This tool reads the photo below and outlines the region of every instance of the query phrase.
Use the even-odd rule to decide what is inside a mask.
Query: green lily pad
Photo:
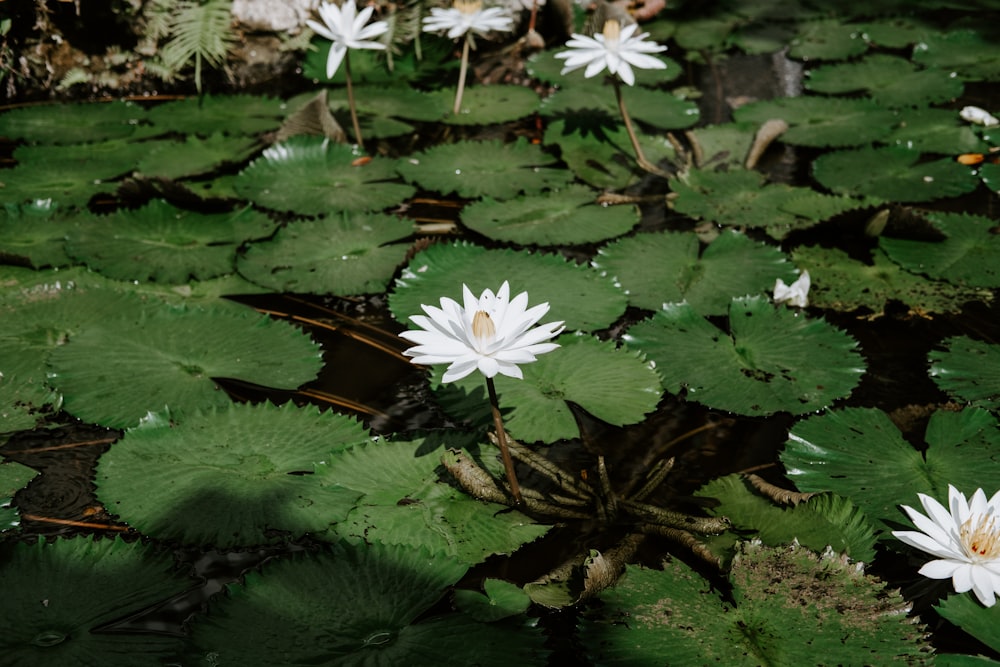
[[[944,340],[940,345],[942,349],[932,351],[929,355],[929,374],[936,384],[949,395],[978,406],[993,410],[1000,408],[1000,345],[980,341],[964,336],[956,336]]]
[[[908,270],[963,286],[990,288],[1000,287],[1000,237],[996,233],[996,222],[986,217],[966,214],[933,212],[928,211],[924,217],[947,237],[943,241],[933,242],[881,237],[878,242],[890,258]]]
[[[892,49],[901,49],[915,44],[926,37],[932,28],[917,18],[905,16],[885,16],[863,23],[863,34],[866,40],[878,47]]]
[[[279,99],[257,95],[221,95],[216,96],[206,95],[163,103],[150,109],[147,117],[158,129],[186,134],[194,133],[207,137],[217,133],[233,135],[256,135],[268,131],[277,130],[289,109],[287,103]]]
[[[416,191],[410,186],[396,181],[395,161],[379,157],[357,167],[351,164],[360,156],[349,146],[331,143],[323,138],[299,136],[269,148],[238,175],[233,185],[239,194],[262,206],[282,211],[291,211],[306,215],[315,215],[337,210],[355,212],[380,210],[400,203]]]
[[[322,218],[292,222],[280,229],[272,240],[250,245],[238,261],[238,269],[247,279],[280,292],[347,295],[384,291],[397,267],[404,262],[409,245],[398,243],[413,234],[412,224],[396,217],[382,214],[334,214]]]
[[[136,425],[147,413],[167,409],[181,418],[197,410],[230,404],[229,397],[214,384],[213,377],[232,378],[280,389],[293,389],[315,378],[322,365],[320,348],[304,333],[289,324],[254,313],[238,313],[228,309],[176,309],[165,306],[134,317],[114,317],[91,324],[50,354],[50,383],[64,394],[66,411],[86,421],[119,428]]]
[[[317,554],[299,554],[268,562],[261,572],[248,573],[243,584],[229,585],[226,596],[212,605],[211,612],[191,625],[192,642],[207,666],[209,660],[222,664],[342,665],[346,667],[392,667],[400,665],[421,665],[501,667],[544,664],[545,655],[542,631],[520,624],[483,624],[464,614],[440,611],[438,603],[465,572],[466,567],[441,553],[377,543],[366,544],[339,544]]]
[[[947,32],[934,31],[927,34],[914,48],[912,58],[915,63],[925,67],[954,71],[966,81],[996,81],[1000,66],[1000,46],[989,31],[989,25],[981,28],[968,29],[959,29]]]
[[[979,174],[983,181],[989,189],[995,192],[1000,192],[1000,165],[996,164],[987,164],[980,167]]]
[[[951,595],[934,607],[942,617],[963,630],[996,651],[1000,651],[1000,606],[985,607],[974,600],[971,594]]]
[[[728,123],[704,126],[690,130],[691,141],[696,142],[702,156],[698,166],[715,168],[722,166],[729,168],[742,169],[760,124],[748,122],[740,123]]]
[[[923,454],[907,442],[885,413],[873,408],[846,408],[811,417],[797,423],[791,430],[784,450],[780,456],[787,475],[801,491],[832,491],[849,498],[872,520],[897,525],[906,518],[898,508],[900,504],[915,505],[918,492],[940,499],[946,499],[948,484],[960,483],[963,491],[970,493],[977,487],[992,489],[1000,488],[1000,435],[995,417],[985,410],[970,407],[960,412],[937,411],[932,415],[925,434],[928,449]]]
[[[956,196],[970,192],[980,183],[971,170],[949,158],[931,161],[922,161],[920,152],[897,146],[884,147],[872,147],[828,153],[817,158],[813,163],[813,176],[824,186],[838,193],[856,196],[870,196],[897,202],[921,202]]]
[[[50,266],[63,266],[72,263],[64,248],[64,237],[75,224],[74,216],[66,213],[56,204],[49,200],[37,200],[33,202],[20,205],[10,204],[0,208],[0,258],[22,258],[35,268]]]
[[[767,298],[758,296],[733,300],[729,310],[729,333],[702,318],[689,304],[668,304],[651,319],[631,327],[624,338],[629,346],[643,351],[656,362],[667,390],[676,393],[685,390],[687,399],[715,408],[747,415],[765,415],[781,411],[802,414],[820,409],[850,394],[866,367],[853,338],[821,319],[805,317],[789,308],[773,306]]]
[[[67,237],[66,248],[68,254],[108,277],[129,281],[152,281],[175,284],[211,278],[233,271],[238,246],[246,240],[265,237],[273,233],[276,223],[265,214],[247,207],[228,213],[209,214],[179,209],[162,200],[154,200],[142,208],[115,212],[110,215],[83,220]]]
[[[401,85],[364,85],[353,88],[358,112],[377,116],[392,117],[428,122],[440,121],[446,113],[442,101],[443,95],[419,91],[409,86]],[[345,91],[330,92],[330,106],[334,109],[349,110],[348,102]]]
[[[506,581],[488,578],[483,582],[484,593],[465,589],[455,590],[455,603],[459,610],[482,622],[491,622],[522,614],[527,610],[531,603],[531,599],[521,587]]]
[[[436,244],[416,254],[397,280],[389,297],[389,306],[395,318],[402,323],[407,323],[409,316],[422,313],[421,304],[438,305],[441,297],[450,297],[462,304],[462,285],[466,284],[477,297],[485,289],[497,290],[505,279],[512,282],[512,294],[528,291],[530,305],[547,302],[552,306],[544,321],[563,320],[569,330],[591,331],[608,326],[623,313],[626,307],[626,296],[612,281],[595,270],[568,262],[559,256],[500,249],[487,249],[464,242],[450,244]]]
[[[804,22],[799,27],[799,34],[790,42],[789,57],[805,60],[841,60],[860,55],[868,50],[868,43],[864,40],[861,26],[847,23],[837,17]]]
[[[26,486],[32,479],[38,475],[38,471],[18,463],[8,461],[0,465],[0,533],[18,526],[20,522],[19,511],[16,507],[11,507],[11,502],[15,493]],[[0,420],[0,433],[4,427],[4,422]]]
[[[480,125],[509,122],[532,114],[537,110],[539,103],[538,95],[531,89],[523,86],[498,84],[496,85],[467,87],[464,91],[460,110],[457,115],[452,113],[454,102],[453,96],[448,96],[447,113],[442,120],[446,123],[456,125]]]
[[[128,138],[134,134],[138,125],[146,118],[146,110],[133,102],[116,100],[104,103],[58,104],[24,107],[7,111],[0,115],[0,135],[13,140],[25,140],[33,143],[56,144],[75,144],[82,140],[92,142]]]
[[[25,381],[19,381],[12,371],[4,370],[6,363],[0,362],[0,434],[35,428],[46,416],[57,411],[61,404],[61,396],[40,382],[36,376]],[[4,349],[4,344],[0,342],[0,350]]]
[[[365,428],[353,418],[309,407],[299,408],[289,401],[285,406],[237,404],[192,414],[176,425],[166,418],[150,417],[130,430],[98,462],[96,477],[98,498],[110,511],[147,536],[197,545],[209,544],[221,548],[245,547],[319,531],[347,517],[360,493],[323,481],[315,474],[317,462],[327,460],[333,450],[368,440]]]
[[[780,250],[772,246],[754,242],[744,234],[733,231],[725,231],[702,251],[697,237],[690,233],[640,234],[616,241],[601,248],[591,265],[615,278],[627,292],[630,305],[658,311],[665,303],[686,301],[702,315],[725,314],[733,297],[762,293],[773,288],[777,277],[789,283],[796,278],[796,273]]]
[[[880,104],[888,107],[921,106],[945,102],[961,96],[964,88],[963,82],[942,69],[921,69],[903,58],[882,54],[874,54],[852,63],[828,65],[811,70],[808,74],[805,85],[808,90],[829,94],[865,92]]]
[[[462,224],[489,238],[526,245],[556,245],[590,243],[622,235],[640,222],[637,208],[629,206],[603,206],[595,203],[596,193],[586,186],[571,184],[563,188],[532,196],[524,196],[504,201],[498,201],[489,197],[465,207],[461,213]]]
[[[887,590],[883,583],[834,555],[820,557],[801,547],[770,548],[743,542],[731,569],[732,600],[713,588],[691,568],[677,560],[665,563],[662,571],[629,565],[623,580],[601,595],[602,607],[589,613],[581,623],[580,639],[594,663],[635,667],[662,663],[665,655],[676,665],[724,664],[734,666],[815,664],[819,655],[826,664],[870,664],[873,655],[895,657],[903,665],[929,665],[923,629],[906,616],[908,605],[896,591]]]
[[[158,143],[138,164],[138,170],[143,176],[178,179],[196,176],[208,173],[226,163],[234,164],[243,162],[260,149],[260,142],[253,137],[237,136],[228,136],[218,132],[203,139],[194,135],[189,135],[182,141],[174,141],[167,143]]]
[[[697,104],[666,92],[638,86],[623,86],[622,95],[628,112],[632,119],[656,128],[674,130],[687,128],[696,124],[700,118]],[[565,86],[541,102],[540,112],[545,116],[565,118],[567,121],[583,110],[598,111],[617,124],[622,122],[616,98],[612,86],[604,84],[603,79],[595,78],[589,84]]]
[[[814,96],[807,96],[754,102],[735,109],[733,113],[734,121],[761,124],[771,119],[783,119],[791,126],[781,137],[782,141],[789,144],[813,147],[840,147],[865,145],[882,139],[890,133],[897,123],[892,110],[884,109],[872,100],[860,99],[844,99]]]
[[[977,135],[977,133],[952,110],[923,108],[900,110],[898,120],[898,126],[883,140],[888,144],[928,153],[952,154],[969,153],[986,153],[989,149],[989,144]]]
[[[183,591],[194,583],[176,569],[171,556],[143,542],[78,537],[73,539],[8,544],[0,569],[0,581],[8,608],[18,610],[18,614],[4,614],[0,621],[0,653],[5,664],[44,667],[64,667],[68,665],[104,665],[110,667],[132,667],[138,664],[164,664],[182,648],[180,638],[154,633],[101,632],[102,627]]]
[[[317,482],[340,486],[364,495],[346,520],[332,527],[332,532],[339,536],[442,552],[470,566],[496,554],[509,554],[547,533],[551,527],[538,524],[518,512],[507,511],[506,506],[480,501],[459,490],[454,480],[442,480],[441,453],[444,447],[461,447],[470,441],[468,435],[449,435],[419,437],[412,440],[378,441],[337,451],[327,458],[328,463],[317,468]],[[499,479],[503,474],[496,449],[488,446],[480,459],[484,467]]]
[[[572,178],[572,172],[552,166],[557,160],[523,139],[511,143],[497,141],[465,142],[438,145],[400,161],[398,171],[408,181],[425,189],[447,194],[454,193],[461,197],[472,198],[484,195],[506,200],[520,194],[537,194],[546,189],[564,187]]]
[[[498,375],[494,380],[504,418],[504,426],[511,436],[526,442],[551,442],[579,437],[579,429],[566,401],[573,401],[599,419],[618,426],[640,422],[655,409],[662,395],[661,383],[653,364],[648,362],[639,354],[617,349],[612,342],[603,342],[589,336],[565,335],[556,340],[562,347],[539,357],[537,361],[522,365],[524,380]],[[432,379],[432,387],[439,402],[447,412],[458,419],[468,420],[479,426],[491,427],[493,422],[482,376],[477,372],[451,383],[441,384],[444,366],[437,366]]]

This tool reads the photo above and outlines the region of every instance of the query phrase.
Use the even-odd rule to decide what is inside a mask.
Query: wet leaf
[[[1000,287],[1000,237],[995,233],[997,228],[996,221],[982,216],[927,211],[925,218],[946,237],[943,241],[935,242],[919,241],[886,237],[880,237],[880,245],[891,259],[910,271],[945,280],[958,285],[989,288]]]
[[[986,645],[996,651],[1000,651],[1000,606],[984,607],[974,599],[972,593],[950,595],[934,607],[947,620]]]
[[[0,135],[14,140],[21,139],[34,143],[51,144],[74,144],[82,141],[91,142],[128,138],[136,133],[137,128],[146,118],[146,109],[133,102],[116,100],[101,104],[90,102],[75,104],[64,103],[16,108],[0,114]]]
[[[176,132],[186,135],[192,133],[207,137],[217,133],[233,135],[255,135],[266,131],[277,130],[289,109],[285,101],[271,97],[256,95],[212,95],[207,94],[156,105],[149,110],[148,118],[159,130]]]
[[[448,99],[447,104],[440,104],[441,111],[447,111],[442,120],[446,123],[456,125],[479,125],[508,122],[530,115],[537,110],[539,102],[538,95],[532,90],[523,86],[495,84],[488,86],[471,86],[464,90],[460,112],[456,115],[452,113],[454,101],[451,96],[439,95],[438,100]]]
[[[890,133],[897,123],[892,111],[882,108],[875,101],[863,99],[843,99],[816,96],[781,98],[750,103],[733,111],[734,121],[760,124],[775,118],[784,119],[791,127],[782,135],[781,140],[789,144],[814,147],[860,146],[882,139]]]
[[[936,31],[928,33],[914,48],[912,57],[915,63],[925,67],[957,72],[966,81],[995,81],[1000,70],[1000,47],[990,33],[988,25],[980,28],[965,28],[944,32]]]
[[[251,137],[237,136],[232,137],[216,132],[203,139],[195,135],[188,135],[184,140],[157,144],[136,166],[143,176],[176,179],[192,177],[208,173],[225,163],[235,164],[243,162],[260,148],[259,141]]]
[[[921,69],[903,58],[882,54],[872,54],[856,62],[818,67],[809,71],[805,83],[806,89],[828,94],[865,92],[881,105],[890,107],[923,106],[948,101],[961,95],[964,87],[962,81],[941,69]]]
[[[940,349],[932,350],[928,356],[930,365],[929,373],[934,382],[951,396],[984,408],[995,410],[1000,406],[1000,345],[993,344],[963,336],[954,336],[946,339],[940,343]]]
[[[21,205],[9,204],[0,209],[0,256],[8,260],[12,258],[24,258],[34,269],[49,266],[63,266],[72,263],[64,248],[64,237],[75,224],[75,213],[68,214],[50,200],[39,200]]]
[[[862,26],[846,23],[842,19],[826,18],[813,21],[807,21],[800,24],[798,35],[790,41],[789,57],[805,60],[841,60],[862,54],[868,49],[868,44],[863,38]]]

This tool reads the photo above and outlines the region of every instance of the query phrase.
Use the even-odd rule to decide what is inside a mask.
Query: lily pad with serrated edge
[[[17,527],[20,522],[20,510],[16,507],[12,506],[11,502],[16,492],[22,489],[35,477],[39,474],[36,470],[12,461],[6,461],[0,465],[0,532]],[[3,429],[3,422],[0,420],[0,433]]]
[[[842,311],[866,309],[874,316],[881,316],[892,299],[908,305],[914,312],[929,313],[957,313],[970,301],[991,301],[994,295],[988,290],[966,288],[928,279],[904,270],[877,249],[867,264],[851,257],[842,250],[817,246],[798,246],[792,253],[792,259],[799,268],[809,271],[814,278],[809,294],[809,301],[814,306]]]
[[[781,411],[800,414],[818,410],[851,393],[866,367],[853,338],[821,319],[809,318],[788,308],[775,306],[764,296],[733,299],[729,311],[729,331],[724,331],[706,320],[688,304],[669,304],[648,320],[631,327],[624,338],[629,347],[643,351],[656,363],[667,390],[676,393],[686,389],[686,399],[739,414],[761,416]]]
[[[13,370],[5,370],[6,363],[0,362],[0,434],[35,428],[47,414],[53,413],[59,409],[61,402],[60,395],[41,383],[37,376],[22,382],[13,374]],[[4,351],[4,345],[0,342],[0,351]]]
[[[884,54],[872,54],[856,62],[822,66],[809,71],[805,81],[806,89],[828,94],[865,92],[880,104],[888,107],[921,106],[944,102],[961,96],[964,86],[961,80],[940,69],[922,69],[915,66],[906,59]]]
[[[445,110],[442,104],[442,95],[420,91],[405,85],[380,86],[367,85],[354,87],[354,95],[359,113],[429,122],[440,121],[445,114]],[[329,92],[329,103],[331,108],[349,110],[347,95],[342,89],[336,89]]]
[[[362,665],[385,667],[396,665],[422,665],[499,667],[544,664],[546,655],[543,632],[526,624],[480,623],[467,615],[443,610],[439,602],[464,574],[467,567],[442,553],[374,542],[357,544],[342,542],[318,553],[301,553],[267,562],[260,572],[247,573],[244,583],[229,585],[226,595],[213,604],[209,613],[191,624],[191,640],[199,656],[211,655],[222,664],[256,664],[260,663]]]
[[[131,317],[113,317],[93,323],[71,338],[70,342],[54,350],[49,357],[49,382],[63,393],[66,411],[83,420],[117,428],[134,426],[148,413],[168,409],[180,419],[197,410],[229,405],[229,398],[211,379],[215,377],[231,378],[279,389],[293,389],[314,379],[322,366],[321,349],[306,334],[289,324],[251,312],[241,313],[221,308],[181,309],[165,306]]]
[[[939,603],[935,607],[942,617],[991,648],[995,651],[1000,651],[1000,607],[994,605],[990,607],[985,607],[976,600],[971,591],[964,594],[950,595]],[[990,664],[985,662],[981,664]]]
[[[239,194],[264,207],[308,215],[315,215],[334,210],[358,212],[380,210],[400,203],[416,192],[413,187],[396,181],[396,161],[377,156],[363,165],[352,165],[359,156],[351,147],[315,137],[293,137],[287,141],[268,148],[236,177],[233,186]]]
[[[460,214],[462,223],[471,229],[489,238],[526,245],[557,245],[590,243],[622,235],[639,223],[638,210],[632,206],[603,206],[595,203],[596,193],[586,186],[571,184],[564,188],[530,196],[524,196],[504,201],[498,201],[488,197],[464,207]]]
[[[914,63],[930,68],[937,68],[949,71],[954,71],[963,79],[969,81],[996,81],[1000,72],[1000,48],[991,32],[992,26],[986,25],[981,28],[975,29],[964,28],[946,32],[933,31],[924,36],[914,48],[912,56]]]
[[[389,297],[389,307],[396,319],[406,325],[410,316],[422,313],[421,304],[438,305],[442,297],[449,297],[461,304],[463,300],[462,284],[466,284],[477,297],[486,289],[496,291],[505,280],[511,282],[511,296],[527,290],[530,306],[547,301],[552,308],[542,322],[562,320],[568,329],[590,331],[607,327],[623,313],[626,307],[626,296],[611,280],[593,269],[573,264],[556,255],[512,251],[508,249],[486,249],[463,241],[451,244],[436,244],[416,254],[396,281]]]
[[[777,277],[789,283],[798,276],[779,248],[751,241],[744,233],[725,231],[702,251],[697,237],[690,233],[672,233],[640,234],[619,240],[602,247],[592,262],[594,267],[614,277],[626,292],[631,305],[652,310],[659,310],[665,303],[686,301],[696,310],[704,315],[725,314],[733,297],[762,293],[773,288]]]
[[[455,591],[455,603],[457,608],[465,613],[482,622],[491,622],[512,616],[523,614],[531,604],[531,599],[520,586],[503,580],[488,578],[483,582],[484,593],[466,589],[459,589]]]
[[[885,147],[872,147],[832,152],[818,157],[813,163],[813,176],[821,184],[834,192],[855,196],[869,196],[896,202],[922,202],[965,194],[975,189],[979,182],[971,169],[948,158],[923,162],[919,151],[896,146]]]
[[[65,236],[76,223],[76,212],[67,213],[51,200],[38,200],[30,203],[18,204],[9,204],[0,208],[0,258],[24,258],[32,267],[61,266],[73,263],[64,248]]]
[[[890,134],[883,139],[886,143],[929,153],[953,154],[966,153],[986,153],[989,149],[989,143],[983,140],[954,110],[930,108],[900,110],[898,120],[899,124]]]
[[[90,142],[127,138],[134,134],[138,125],[145,119],[146,110],[133,102],[119,100],[105,103],[57,104],[24,107],[7,111],[0,115],[0,135],[13,140],[22,139],[33,143],[54,144],[78,144],[82,138]]]
[[[942,349],[931,351],[929,355],[929,373],[937,386],[952,396],[975,405],[994,410],[1000,408],[1000,345],[993,344],[963,336],[956,336],[944,340],[940,345]]]
[[[996,235],[997,221],[985,217],[966,214],[927,211],[926,219],[947,237],[942,241],[934,242],[892,238],[883,236],[879,239],[880,246],[892,260],[908,270],[964,286],[990,288],[1000,287],[1000,236]]]
[[[237,247],[245,241],[269,236],[277,224],[265,214],[247,207],[228,213],[204,213],[180,209],[162,200],[154,200],[139,209],[123,210],[104,216],[81,220],[77,228],[68,234],[66,248],[69,255],[87,264],[90,268],[111,278],[128,281],[152,281],[176,284],[216,277],[234,271]]]
[[[699,163],[701,167],[717,167],[721,165],[726,165],[731,168],[742,168],[746,161],[747,156],[759,127],[758,123],[745,122],[741,123],[728,123],[704,126],[690,130],[691,140],[697,143],[702,157]]]
[[[753,102],[735,109],[733,113],[734,121],[761,124],[772,119],[783,119],[790,125],[789,129],[781,135],[781,141],[788,144],[822,148],[827,147],[858,146],[880,140],[889,134],[896,125],[896,118],[892,111],[879,106],[875,101],[863,99],[842,99],[814,96],[808,96]],[[872,173],[870,165],[865,173]]]
[[[674,130],[695,126],[699,119],[698,105],[667,92],[640,87],[625,87],[622,93],[629,114],[633,120],[642,122],[656,128]],[[622,121],[612,86],[603,86],[599,78],[596,83],[580,86],[566,86],[544,100],[540,108],[542,115],[550,117],[570,118],[584,110],[600,112],[617,123]]]
[[[247,279],[280,292],[347,295],[384,291],[396,268],[404,261],[408,246],[399,242],[412,234],[412,224],[396,217],[382,214],[365,214],[334,213],[322,218],[292,222],[280,229],[272,240],[250,245],[238,262],[238,269]]]
[[[192,133],[207,137],[216,133],[254,135],[277,129],[289,111],[287,103],[280,99],[257,95],[215,95],[206,95],[168,102],[152,107],[148,113],[148,119],[155,127],[188,135]]]
[[[78,537],[47,542],[41,539],[31,543],[18,542],[6,544],[0,574],[6,605],[19,610],[19,614],[4,614],[0,620],[0,655],[6,665],[31,665],[35,667],[64,667],[68,665],[101,665],[109,667],[132,667],[138,664],[166,664],[182,647],[181,639],[165,634],[152,633],[102,632],[102,628],[131,613],[135,613],[180,593],[193,585],[194,581],[181,574],[170,555],[144,542]]]
[[[572,172],[555,166],[557,160],[523,139],[507,144],[497,141],[468,141],[438,145],[399,161],[398,170],[404,179],[425,189],[447,194],[454,193],[461,197],[472,198],[482,196],[506,199],[522,194],[537,194],[546,189],[564,186],[573,178]]]
[[[328,459],[333,450],[368,440],[367,430],[353,418],[311,407],[298,408],[290,401],[283,406],[236,404],[217,409],[189,412],[179,424],[159,416],[151,416],[125,434],[98,462],[96,473],[97,495],[106,508],[143,534],[186,544],[233,548],[263,544],[286,536],[297,537],[322,530],[347,517],[360,493],[322,480],[315,470],[317,463]]]
[[[404,545],[412,549],[426,549],[447,554],[470,566],[496,554],[509,554],[547,533],[551,527],[538,524],[518,512],[507,511],[505,506],[479,500],[463,492],[441,467],[442,452],[446,449],[469,448],[471,440],[468,435],[450,433],[403,440],[376,441],[337,451],[328,458],[328,464],[317,468],[318,479],[323,483],[339,485],[364,495],[344,521],[332,527],[331,532],[338,536]],[[497,480],[504,476],[497,449],[487,444],[466,455],[478,460]]]
[[[897,505],[904,504],[915,506],[918,502],[917,493],[924,493],[944,502],[949,484],[958,484],[968,495],[978,487],[988,489],[1000,488],[1000,435],[995,417],[983,409],[967,408],[959,412],[936,411],[930,418],[924,437],[928,447],[923,453],[906,441],[884,412],[871,408],[845,408],[810,417],[797,423],[791,430],[784,451],[779,455],[788,476],[801,492],[832,491],[849,498],[873,520],[897,525],[907,519]]]
[[[189,135],[182,141],[159,143],[137,165],[139,171],[143,176],[176,179],[192,177],[208,173],[225,163],[240,163],[246,160],[260,148],[260,142],[253,137],[237,136],[229,136],[216,132],[203,139],[195,135]]]
[[[565,401],[572,401],[597,418],[617,426],[637,423],[655,409],[662,395],[660,379],[654,367],[639,354],[616,349],[612,342],[603,342],[589,336],[565,335],[556,340],[562,347],[538,357],[537,361],[521,365],[524,380],[497,375],[494,380],[504,418],[504,426],[514,438],[527,442],[552,442],[579,437],[577,422]],[[437,400],[451,416],[481,426],[492,425],[489,400],[486,396],[484,378],[477,372],[449,384],[440,383],[445,365],[434,367],[432,384]]]
[[[928,650],[923,629],[907,617],[908,603],[895,591],[887,590],[885,584],[836,554],[820,556],[800,546],[772,548],[745,542],[740,544],[729,575],[733,597],[713,589],[703,577],[678,559],[663,563],[663,571],[629,565],[620,583],[601,594],[602,605],[586,614],[580,623],[580,639],[588,655],[597,664],[643,667],[670,656],[670,664],[699,665],[709,662],[738,667],[754,667],[761,664],[814,664],[820,654],[831,664],[868,664],[872,655],[899,656],[902,664],[923,664]]]
[[[441,106],[448,111],[442,118],[443,123],[455,125],[482,125],[508,122],[531,115],[538,109],[539,97],[531,88],[517,85],[493,85],[485,86],[479,85],[465,88],[459,113],[453,115],[454,97],[441,95],[440,100],[448,99],[447,104]]]
[[[792,58],[806,60],[844,60],[864,53],[870,47],[863,37],[863,33],[860,25],[845,23],[842,19],[826,18],[812,21],[806,21],[800,24],[798,35],[790,41],[788,55]]]

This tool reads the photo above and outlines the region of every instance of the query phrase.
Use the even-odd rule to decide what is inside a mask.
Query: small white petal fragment
[[[586,66],[585,77],[590,78],[607,69],[610,74],[619,76],[620,80],[628,85],[634,85],[635,79],[632,67],[643,69],[665,69],[666,65],[663,61],[649,54],[665,51],[667,47],[645,39],[650,33],[634,34],[638,28],[637,24],[632,24],[622,27],[617,20],[609,19],[604,23],[603,32],[592,37],[574,33],[566,45],[569,50],[558,53],[554,57],[566,60],[561,75]]]
[[[960,112],[960,117],[964,120],[971,123],[981,125],[985,127],[992,127],[1000,125],[1000,121],[984,109],[974,106],[966,106]]]
[[[992,608],[1000,591],[1000,498],[1000,491],[987,500],[983,489],[977,489],[970,501],[953,486],[949,484],[949,505],[947,509],[936,500],[923,494],[917,494],[927,516],[909,507],[902,506],[920,531],[893,531],[894,536],[909,545],[938,557],[922,566],[918,573],[933,579],[951,579],[956,592],[963,593],[971,590],[983,605]]]
[[[790,285],[786,285],[782,279],[777,278],[773,291],[773,302],[777,304],[785,302],[792,306],[803,308],[808,307],[808,294],[811,284],[811,280],[808,271],[802,271],[801,275]]]

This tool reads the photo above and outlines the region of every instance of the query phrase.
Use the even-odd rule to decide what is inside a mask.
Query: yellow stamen
[[[620,38],[621,26],[618,20],[613,19],[609,19],[605,21],[602,32],[605,40],[605,44],[617,44]]]
[[[996,524],[996,517],[981,515],[974,515],[965,521],[960,528],[960,534],[961,540],[969,555],[975,558],[992,559],[1000,558],[1000,532]]]
[[[487,312],[480,310],[475,313],[472,323],[472,333],[479,341],[488,341],[492,339],[495,334],[495,326],[490,316]]]
[[[482,4],[481,0],[454,0],[454,4],[453,7],[466,14],[472,14],[482,9]]]

